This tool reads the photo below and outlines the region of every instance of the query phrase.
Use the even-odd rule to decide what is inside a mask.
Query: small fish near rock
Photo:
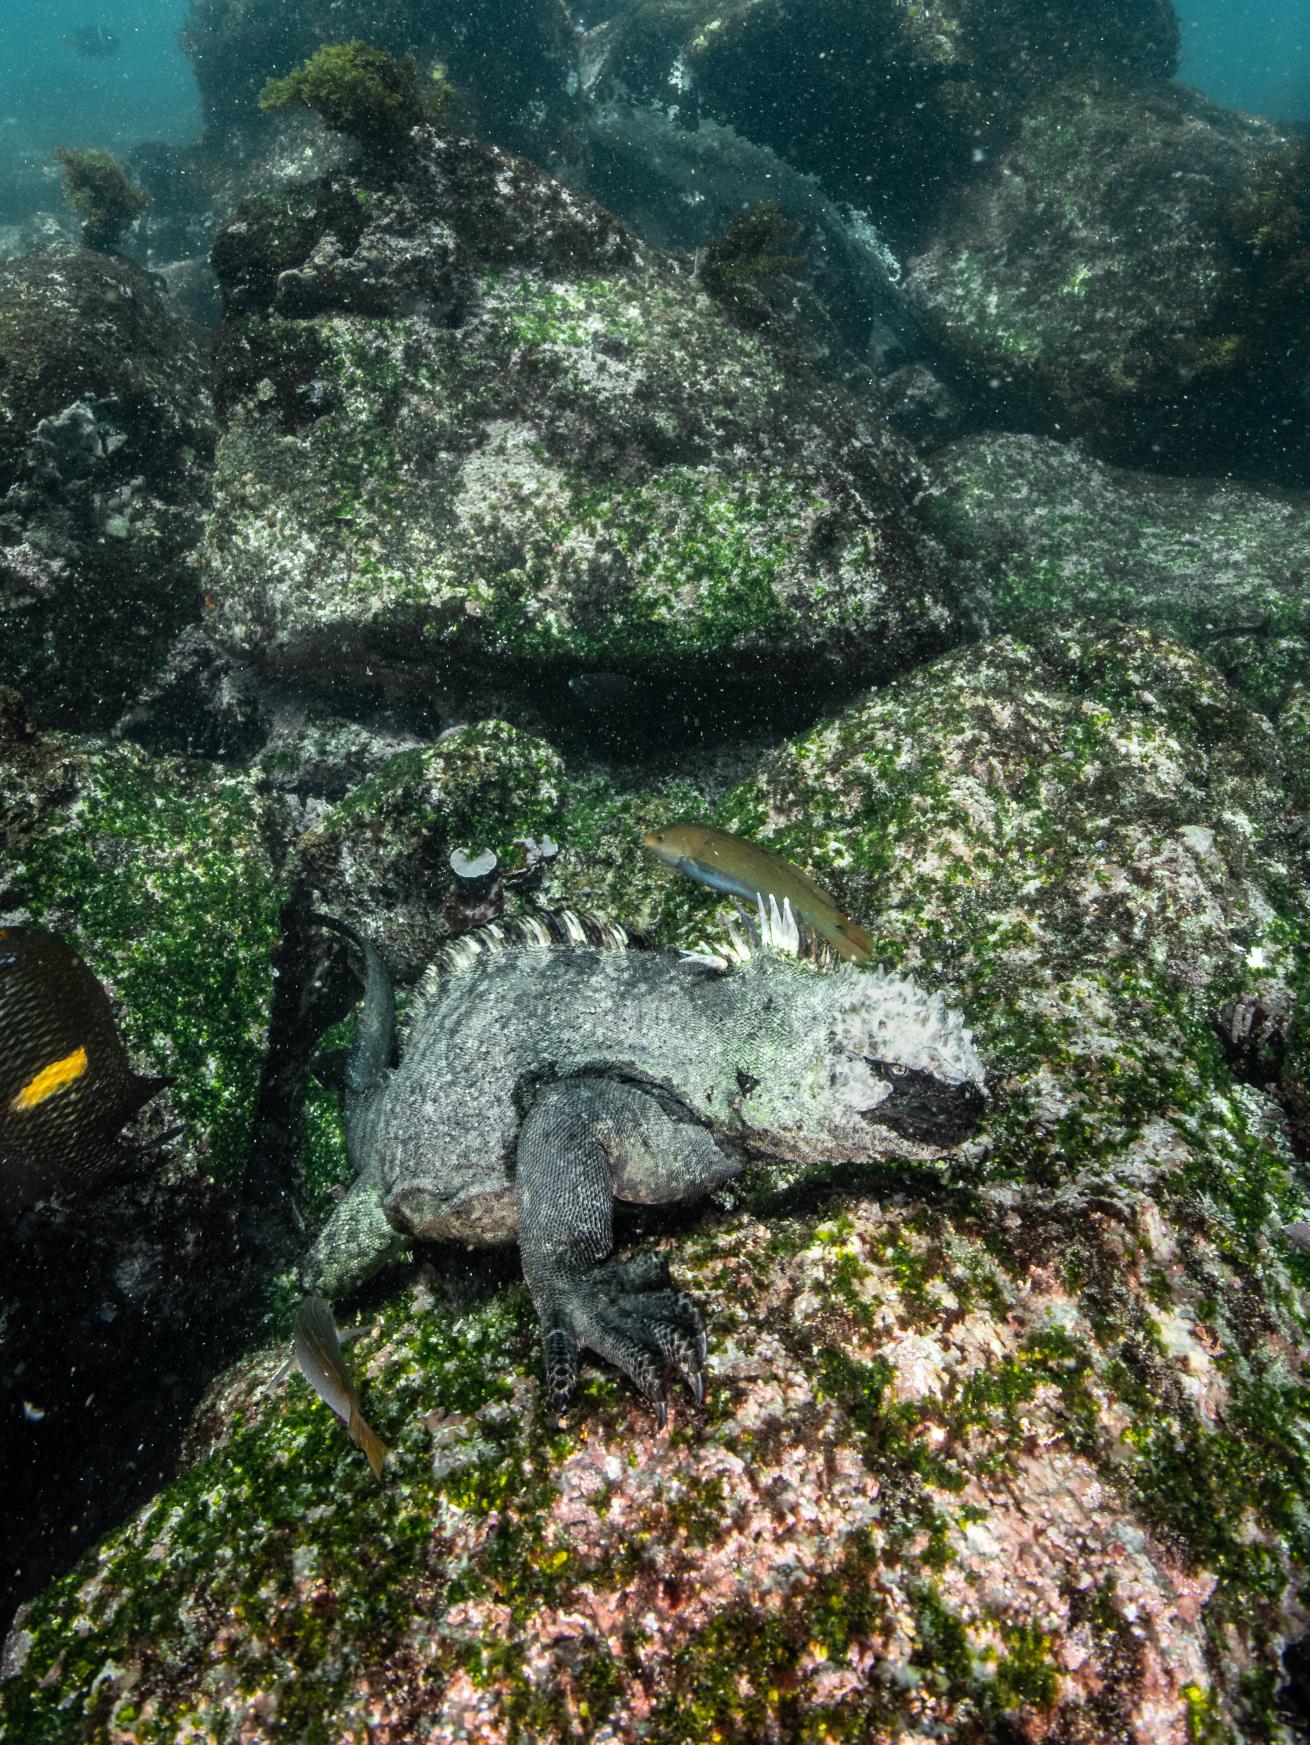
[[[322,1297],[310,1295],[299,1304],[293,1322],[294,1361],[318,1397],[341,1419],[351,1437],[365,1454],[375,1477],[380,1480],[388,1449],[363,1417],[357,1393],[342,1352],[342,1340],[354,1337],[354,1333],[340,1336],[329,1304]]]
[[[793,864],[761,845],[708,825],[683,823],[645,834],[642,845],[668,865],[712,889],[740,899],[753,908],[773,897],[779,906],[788,901],[798,922],[819,934],[840,957],[857,962],[870,962],[872,946],[868,934],[841,911],[830,895]]]
[[[16,1211],[41,1199],[84,1191],[123,1159],[119,1137],[126,1124],[169,1081],[137,1074],[131,1066],[106,991],[73,947],[54,934],[28,927],[0,927],[0,1213]]]

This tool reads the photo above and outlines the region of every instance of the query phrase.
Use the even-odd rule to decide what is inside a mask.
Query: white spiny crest
[[[744,965],[760,952],[774,952],[795,958],[809,956],[818,961],[828,961],[830,954],[818,948],[814,939],[796,920],[789,898],[784,898],[780,909],[775,895],[769,892],[767,906],[763,894],[758,894],[756,915],[748,918],[740,909],[741,927],[731,918],[725,922],[727,938],[714,943],[705,943],[680,953],[682,961],[699,963],[721,971]]]
[[[522,916],[508,921],[488,923],[449,942],[423,972],[397,1031],[402,1051],[422,1015],[430,1007],[446,983],[474,968],[484,957],[512,949],[554,949],[562,947],[585,947],[604,950],[625,950],[633,941],[624,926],[605,917],[565,910]]]

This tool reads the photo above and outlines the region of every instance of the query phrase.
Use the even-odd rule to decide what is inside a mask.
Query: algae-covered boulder
[[[21,686],[37,719],[86,730],[111,724],[160,663],[172,635],[201,609],[194,560],[214,435],[201,352],[190,329],[174,315],[147,272],[124,258],[89,249],[55,248],[0,265],[0,628],[6,679]]]
[[[128,1142],[150,1148],[95,1189],[0,1221],[0,1528],[9,1546],[0,1613],[15,1581],[21,1596],[67,1559],[71,1534],[100,1532],[168,1466],[178,1429],[232,1328],[239,1283],[234,1213],[246,1188],[273,998],[279,896],[276,869],[266,841],[267,808],[247,778],[192,761],[151,761],[137,748],[31,733],[17,704],[0,721],[0,922],[49,928],[74,944],[106,989],[135,1070],[170,1081],[133,1125]]]
[[[988,380],[1070,434],[1085,436],[1111,459],[1238,472],[1305,465],[1298,396],[1305,378],[1307,336],[1300,280],[1261,288],[1258,214],[1247,209],[1292,148],[1286,137],[1266,121],[1219,108],[1184,87],[1120,88],[1071,82],[1046,96],[1025,113],[1016,138],[945,210],[927,247],[911,261],[907,284],[928,326]]]
[[[495,719],[448,731],[435,745],[400,752],[352,789],[298,844],[299,875],[317,905],[364,928],[398,977],[414,979],[430,960],[447,931],[442,919],[443,899],[452,889],[451,853],[463,849],[473,857],[490,849],[506,872],[524,860],[515,844],[560,830],[564,795],[564,767],[554,747]]]
[[[788,358],[732,325],[692,277],[638,243],[606,214],[522,161],[469,142],[422,136],[405,181],[393,187],[346,175],[241,207],[214,247],[228,308],[218,345],[218,391],[225,422],[205,551],[214,633],[267,666],[422,699],[452,670],[533,677],[588,668],[695,669],[714,682],[767,661],[793,675],[884,677],[940,645],[954,627],[941,579],[921,555],[902,503],[900,459],[892,444],[859,427]]]
[[[354,1346],[365,1412],[393,1449],[381,1486],[304,1383],[262,1391],[281,1353],[260,1353],[219,1380],[191,1428],[188,1469],[21,1616],[6,1646],[0,1712],[23,1741],[126,1735],[262,1742],[328,1726],[334,1738],[640,1741],[947,1738],[1171,1745],[1285,1739],[1283,1650],[1304,1630],[1296,1597],[1310,1547],[1304,1360],[1310,1262],[1281,1237],[1307,1192],[1280,1113],[1277,1063],[1209,1019],[1233,989],[1270,1014],[1305,996],[1305,893],[1273,734],[1196,655],[1141,630],[1071,623],[1028,641],[1006,637],[927,667],[772,755],[718,815],[775,843],[842,890],[890,960],[949,987],[975,1020],[993,1097],[985,1144],[956,1173],[848,1170],[779,1197],[761,1177],[656,1244],[709,1311],[711,1385],[702,1413],[682,1403],[666,1436],[627,1389],[599,1374],[563,1426],[542,1411],[533,1316],[522,1286],[443,1251],[364,1316],[373,1331]]]
[[[970,1014],[991,1039],[991,1067],[1038,1089],[1031,1157],[1053,1181],[1079,1170],[1105,1143],[1108,1111],[1126,1099],[1115,1119],[1127,1134],[1137,1112],[1169,1121],[1198,1112],[1185,1105],[1201,1068],[1192,1057],[1216,1055],[1236,1001],[1287,1014],[1303,979],[1305,825],[1291,809],[1278,736],[1199,656],[1142,628],[1076,621],[999,639],[921,670],[765,758],[758,775],[726,800],[719,822],[765,840],[830,883],[869,930],[884,961],[970,989]]]
[[[918,502],[925,521],[945,547],[967,608],[992,630],[1030,625],[1035,615],[1073,611],[1121,618],[1161,628],[1203,652],[1259,708],[1273,711],[1310,669],[1310,494],[1257,490],[1234,482],[1184,478],[1111,468],[1073,446],[1034,436],[999,434],[964,438],[932,458],[932,482]]]
[[[671,108],[687,124],[706,116],[780,152],[791,164],[817,177],[831,195],[874,210],[899,236],[917,232],[941,190],[967,176],[974,149],[1005,137],[1020,109],[1056,81],[1097,71],[1153,79],[1168,78],[1177,59],[1178,26],[1169,0],[1096,0],[1075,8],[1049,0],[935,0],[918,6],[892,0],[771,0],[747,6],[724,0],[638,0],[591,34],[583,59],[584,87],[599,104],[627,95]]]

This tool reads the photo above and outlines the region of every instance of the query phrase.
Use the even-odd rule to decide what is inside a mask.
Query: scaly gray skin
[[[423,980],[400,1065],[392,1072],[394,1010],[390,976],[374,947],[340,922],[318,918],[355,941],[365,958],[365,1000],[347,1070],[345,1117],[348,1151],[360,1174],[308,1257],[307,1284],[333,1298],[357,1285],[413,1237],[481,1245],[519,1241],[524,1273],[540,1319],[551,1399],[559,1410],[575,1390],[580,1347],[594,1351],[627,1372],[664,1422],[667,1376],[676,1370],[699,1401],[705,1342],[700,1316],[658,1259],[611,1264],[613,1201],[660,1205],[697,1197],[737,1174],[746,1155],[799,1165],[880,1158],[931,1159],[964,1142],[982,1112],[984,1073],[960,1015],[913,983],[846,964],[804,962],[791,912],[773,909],[750,944],[735,933],[722,956],[631,949],[623,930],[565,915],[467,935]]]

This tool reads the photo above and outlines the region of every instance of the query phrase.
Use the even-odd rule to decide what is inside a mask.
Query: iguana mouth
[[[874,1107],[861,1113],[868,1124],[885,1127],[905,1138],[925,1144],[949,1147],[961,1143],[977,1126],[988,1100],[982,1088],[969,1080],[950,1083],[926,1071],[865,1057],[869,1070],[890,1086],[890,1094]]]

